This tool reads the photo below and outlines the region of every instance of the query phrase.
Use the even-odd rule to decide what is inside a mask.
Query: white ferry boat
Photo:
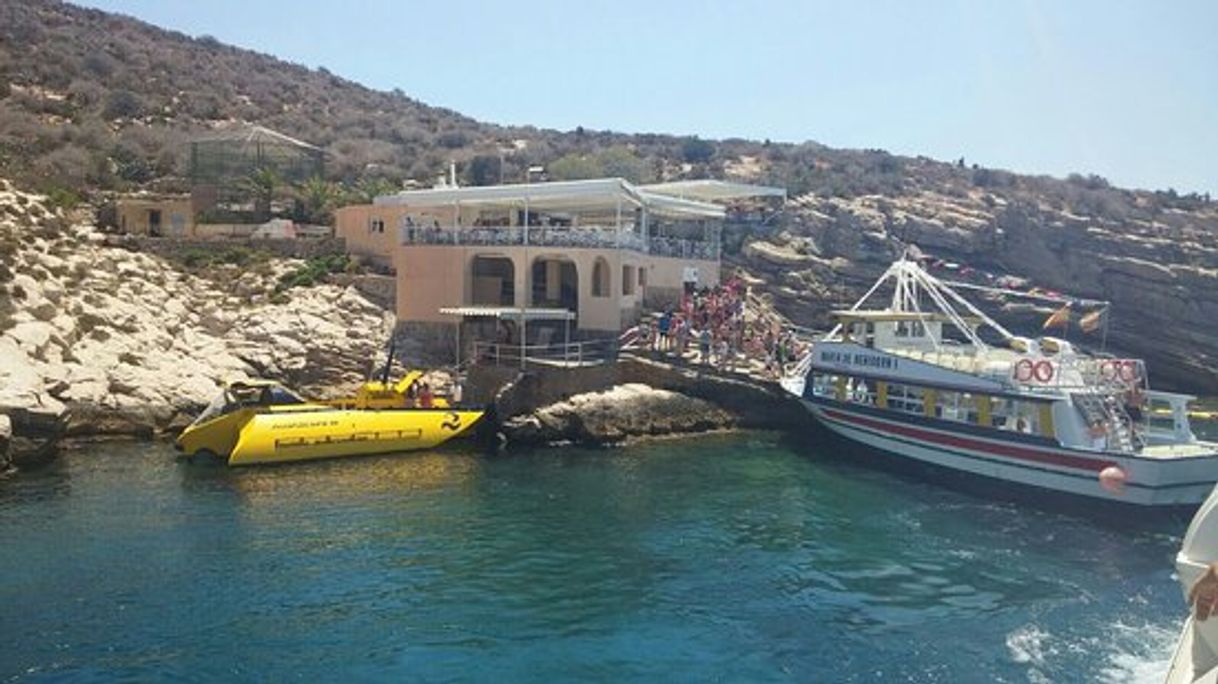
[[[782,382],[827,428],[848,439],[883,452],[981,476],[1073,494],[1149,506],[1200,504],[1218,481],[1218,445],[1197,440],[1190,427],[1187,406],[1193,396],[1149,390],[1143,361],[1088,355],[1061,338],[1030,339],[1013,335],[915,262],[902,258],[848,311],[836,312],[837,326],[813,347]],[[892,300],[883,308],[866,308],[890,288]]]

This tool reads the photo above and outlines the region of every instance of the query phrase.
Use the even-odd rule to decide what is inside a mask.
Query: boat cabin
[[[305,400],[278,383],[271,381],[250,380],[231,383],[213,400],[195,420],[191,425],[198,425],[241,409],[306,404]]]

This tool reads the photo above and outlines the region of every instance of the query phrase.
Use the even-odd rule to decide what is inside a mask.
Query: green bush
[[[204,269],[217,266],[228,265],[244,268],[255,268],[267,262],[271,255],[267,252],[238,245],[234,245],[218,249],[209,249],[193,247],[184,250],[176,256],[176,260],[190,269]]]
[[[45,203],[50,209],[59,208],[69,210],[78,206],[83,200],[82,196],[76,191],[70,188],[56,185],[51,187],[46,190],[47,199]]]
[[[332,254],[308,259],[305,264],[293,271],[284,274],[280,277],[275,289],[277,294],[295,287],[308,287],[324,281],[327,274],[347,272],[350,260],[346,254]]]

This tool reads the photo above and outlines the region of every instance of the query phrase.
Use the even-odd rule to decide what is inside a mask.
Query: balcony
[[[704,241],[652,236],[648,241],[633,231],[617,229],[613,227],[584,225],[577,227],[550,226],[478,227],[454,229],[433,227],[403,226],[399,228],[399,244],[408,245],[515,246],[530,246],[584,248],[621,249],[667,257],[706,260],[717,260],[719,256],[719,240],[713,239]]]

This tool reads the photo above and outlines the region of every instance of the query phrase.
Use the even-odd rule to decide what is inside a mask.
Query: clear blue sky
[[[1218,0],[1159,2],[1019,0],[820,2],[794,0],[666,1],[535,0],[506,2],[352,0],[341,2],[258,0],[92,0],[85,3],[194,35],[209,34],[223,41],[330,71],[377,89],[400,88],[422,102],[451,108],[484,121],[562,129],[587,128],[792,141],[814,140],[835,147],[879,148],[1031,173],[1099,173],[1120,186],[1218,192]]]

